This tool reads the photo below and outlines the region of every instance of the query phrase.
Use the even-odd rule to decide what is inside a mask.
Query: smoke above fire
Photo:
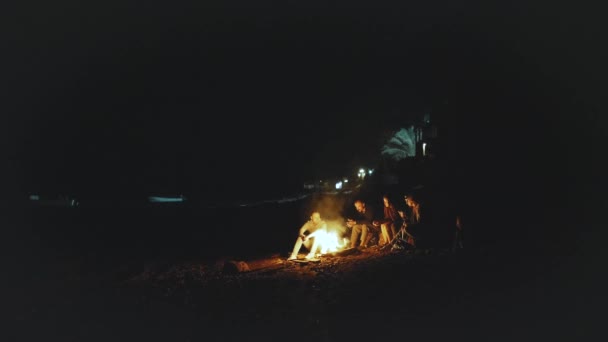
[[[327,224],[329,231],[334,231],[340,234],[345,233],[346,229],[345,220],[342,213],[346,200],[346,199],[340,196],[328,195],[313,199],[311,206],[311,212],[318,211],[322,218]]]

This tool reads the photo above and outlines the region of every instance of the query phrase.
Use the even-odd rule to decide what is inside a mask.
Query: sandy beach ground
[[[6,228],[3,264],[3,311],[7,341],[239,341],[247,340],[280,341],[353,341],[397,339],[530,341],[539,339],[570,340],[599,335],[602,314],[600,276],[579,249],[547,244],[532,249],[532,243],[479,245],[474,238],[463,250],[382,251],[372,248],[341,256],[325,256],[317,263],[296,263],[285,261],[305,210],[297,203],[283,207],[274,238],[253,245],[248,242],[258,232],[247,229],[225,232],[234,223],[251,223],[257,230],[276,229],[261,225],[269,212],[246,210],[236,217],[219,211],[215,217],[175,216],[179,211],[168,210],[156,216],[89,213],[81,216],[25,211],[14,211],[2,224]],[[248,271],[239,272],[227,265],[231,260],[247,263]],[[219,241],[217,249],[206,249],[215,241]]]

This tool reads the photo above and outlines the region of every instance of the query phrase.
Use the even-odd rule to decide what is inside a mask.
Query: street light
[[[363,179],[365,177],[366,173],[364,169],[362,168],[360,168],[358,174],[359,178]]]

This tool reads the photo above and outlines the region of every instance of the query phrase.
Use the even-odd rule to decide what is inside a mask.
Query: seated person
[[[369,240],[371,239],[371,235],[374,231],[373,220],[374,222],[374,217],[372,209],[367,207],[365,202],[359,199],[354,202],[354,204],[356,211],[352,218],[347,219],[346,227],[352,228],[351,237],[351,247],[356,248],[359,242],[359,247],[364,248],[368,247]],[[358,239],[360,235],[360,243]]]
[[[404,219],[404,224],[406,225],[407,237],[407,241],[411,246],[416,246],[416,238],[420,237],[421,225],[420,202],[411,194],[404,196],[404,200],[409,211],[407,216],[403,211],[399,212],[401,217]]]
[[[432,204],[425,202],[423,205],[417,196],[411,194],[404,197],[405,201],[410,210],[406,223],[407,227],[407,233],[413,237],[413,245],[417,247],[428,248],[433,247],[450,248],[449,244],[453,238],[453,232],[456,227],[454,221],[456,215],[444,205],[439,204],[441,201],[436,200]]]
[[[464,247],[463,244],[464,238],[463,233],[462,220],[460,215],[456,215],[456,229],[453,242],[452,249],[454,251],[458,249],[462,249]]]
[[[392,203],[387,195],[383,195],[384,209],[384,216],[382,220],[373,222],[374,226],[380,227],[380,233],[379,245],[384,245],[390,243],[396,235],[396,221],[400,218],[395,207]]]
[[[300,249],[303,244],[310,251],[306,258],[307,259],[312,259],[314,258],[319,247],[318,240],[314,238],[314,233],[319,230],[326,230],[327,228],[326,222],[322,220],[319,212],[313,212],[310,218],[300,229],[298,238],[297,238],[292,252],[288,260],[296,260]]]

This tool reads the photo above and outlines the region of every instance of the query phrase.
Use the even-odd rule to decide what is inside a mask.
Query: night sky
[[[377,156],[382,135],[409,122],[413,115],[429,109],[441,123],[452,150],[446,159],[458,161],[471,175],[469,181],[499,170],[517,174],[522,162],[540,166],[559,165],[564,158],[578,158],[579,150],[567,130],[589,129],[588,139],[599,136],[599,99],[605,88],[600,85],[598,67],[606,54],[600,42],[599,12],[589,8],[537,3],[493,5],[442,1],[406,2],[334,2],[209,1],[189,3],[139,4],[127,1],[92,4],[62,1],[30,3],[3,12],[3,117],[9,169],[15,173],[19,189],[28,192],[69,193],[92,197],[121,193],[124,197],[152,193],[247,197],[263,191],[291,193],[303,180],[341,175]]]

